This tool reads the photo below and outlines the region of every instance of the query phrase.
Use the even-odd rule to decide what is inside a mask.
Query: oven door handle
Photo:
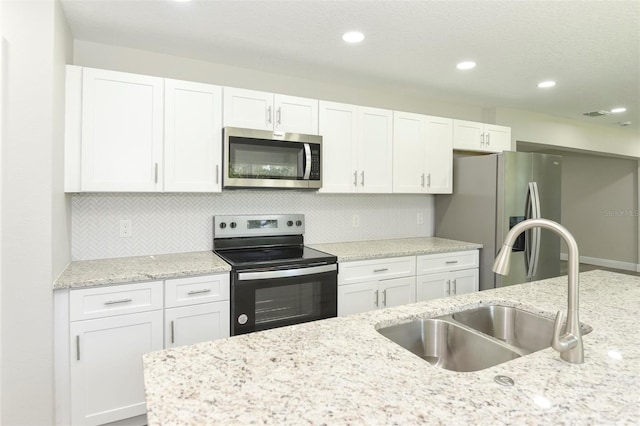
[[[305,163],[303,179],[305,180],[309,180],[310,178],[311,169],[312,165],[312,160],[311,149],[309,143],[304,143]]]
[[[337,271],[337,264],[326,265],[302,268],[269,271],[251,272],[242,272],[238,273],[238,280],[240,281],[257,280],[303,276],[323,273]]]

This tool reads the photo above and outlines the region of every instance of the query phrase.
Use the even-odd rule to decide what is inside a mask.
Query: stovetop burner
[[[337,263],[337,257],[303,246],[304,215],[264,215],[214,216],[214,252],[230,264],[234,270],[262,267],[276,268],[289,265],[324,264]]]

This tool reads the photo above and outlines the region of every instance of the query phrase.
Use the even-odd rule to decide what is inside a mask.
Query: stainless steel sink
[[[378,332],[392,341],[437,367],[459,372],[467,372],[480,370],[503,363],[542,349],[550,347],[553,334],[554,320],[516,308],[497,305],[487,305],[431,319],[424,319],[402,324],[379,328]],[[582,335],[589,333],[591,328],[582,324],[580,328]]]
[[[527,353],[533,352],[550,347],[553,335],[554,320],[517,308],[494,305],[489,305],[451,314],[452,319],[462,324],[521,349]],[[582,334],[587,334],[592,329],[583,327]]]
[[[439,319],[427,319],[387,327],[377,330],[384,336],[435,366],[458,372],[467,372],[480,370],[520,357],[518,353],[508,348],[504,345],[470,329],[462,327],[452,322]]]

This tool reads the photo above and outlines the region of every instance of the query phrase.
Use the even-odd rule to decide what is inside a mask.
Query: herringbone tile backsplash
[[[433,235],[433,196],[417,195],[320,194],[308,192],[284,191],[227,191],[219,194],[77,194],[72,196],[72,260],[82,260],[207,250],[211,250],[213,234],[212,219],[214,215],[275,213],[304,213],[306,222],[305,243],[315,243],[427,236]],[[132,238],[119,238],[119,224],[121,219],[130,219],[132,224]],[[360,214],[360,227],[352,228],[352,215]],[[416,219],[419,212],[424,214],[424,224],[418,225]]]

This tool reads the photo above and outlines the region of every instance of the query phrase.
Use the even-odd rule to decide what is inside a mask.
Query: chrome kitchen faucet
[[[512,247],[518,235],[527,230],[536,227],[551,230],[563,238],[568,247],[568,291],[567,324],[564,336],[560,335],[564,319],[562,311],[558,311],[555,319],[554,330],[551,346],[560,353],[560,358],[568,362],[579,364],[584,362],[584,354],[578,312],[579,274],[579,255],[577,243],[569,231],[561,225],[548,219],[529,219],[516,224],[508,233],[502,246],[494,262],[493,271],[499,275],[508,275]]]

